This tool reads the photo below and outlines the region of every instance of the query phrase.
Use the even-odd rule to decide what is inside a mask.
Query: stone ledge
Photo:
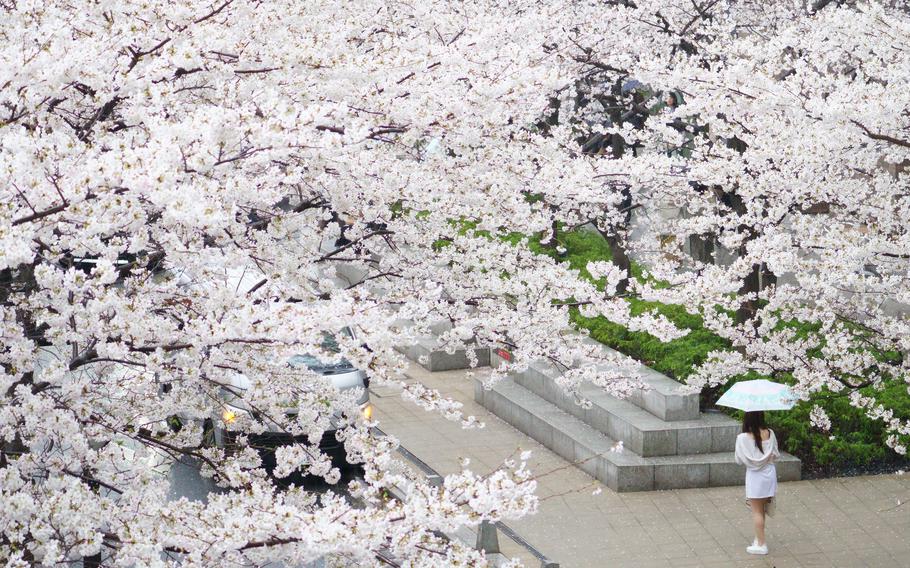
[[[699,418],[699,396],[695,393],[688,394],[679,392],[681,385],[672,379],[644,365],[637,364],[639,375],[648,388],[634,391],[627,401],[644,410],[661,420],[670,421],[695,420]],[[601,350],[607,355],[617,355],[617,352],[590,338],[586,338],[584,342]],[[498,350],[493,349],[490,365],[497,366],[507,360],[497,354]],[[558,375],[558,371],[552,369],[546,372],[553,378]],[[611,366],[602,363],[601,368],[613,370]]]
[[[620,454],[608,451],[615,445],[614,440],[595,430],[577,418],[566,413],[532,392],[509,380],[499,382],[489,390],[484,388],[482,381],[475,379],[475,400],[508,423],[536,440],[563,458],[576,463],[578,467],[616,491],[639,491],[719,486],[732,486],[744,484],[745,468],[735,464],[732,451],[701,454],[652,457],[643,457],[627,449]],[[783,453],[777,469],[779,481],[799,480],[800,476],[799,459]]]
[[[415,344],[407,346],[400,346],[396,349],[410,359],[430,371],[444,371],[471,368],[468,356],[467,350],[463,349],[450,353],[440,348],[435,337],[422,337],[417,340]],[[485,347],[479,347],[474,350],[478,361],[478,366],[488,366],[490,362],[490,349]]]
[[[563,391],[555,382],[558,372],[553,366],[545,362],[540,361],[530,364],[527,371],[510,375],[516,382],[545,400],[611,438],[623,440],[626,448],[644,457],[683,454],[695,454],[732,451],[740,428],[737,422],[725,415],[707,414],[698,414],[696,419],[688,420],[664,421],[629,401],[610,396],[594,385],[585,384],[580,387],[581,394],[591,402],[591,407],[586,409],[576,403],[575,399]]]
[[[643,364],[636,362],[637,370],[643,382],[647,384],[649,388],[645,390],[641,389],[637,390],[630,396],[629,401],[664,421],[690,420],[697,419],[699,414],[699,395],[695,393],[680,393],[681,384],[667,376]],[[611,356],[625,356],[589,337],[584,342],[596,346],[604,353]]]

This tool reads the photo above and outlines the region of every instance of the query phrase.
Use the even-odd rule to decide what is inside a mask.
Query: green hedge
[[[578,314],[576,309],[571,315],[572,321],[581,328],[588,330],[594,339],[636,359],[660,372],[683,382],[696,366],[704,362],[709,352],[729,348],[730,343],[704,328],[700,317],[689,314],[680,306],[664,305],[632,299],[630,308],[633,315],[639,315],[644,312],[655,311],[663,315],[680,328],[688,329],[689,333],[683,337],[667,342],[662,342],[646,332],[632,331],[601,316],[593,318],[586,318]]]

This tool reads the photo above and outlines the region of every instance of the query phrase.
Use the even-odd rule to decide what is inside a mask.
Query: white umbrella
[[[763,379],[735,383],[717,402],[716,404],[746,411],[775,410],[789,410],[795,405],[797,399],[788,386]]]

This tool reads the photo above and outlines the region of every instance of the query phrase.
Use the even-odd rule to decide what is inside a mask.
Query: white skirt
[[[776,466],[772,463],[764,466],[758,469],[747,469],[745,479],[745,491],[747,499],[757,498],[767,498],[775,496],[777,487]]]

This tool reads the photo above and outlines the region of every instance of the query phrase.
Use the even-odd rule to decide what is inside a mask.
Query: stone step
[[[437,338],[430,336],[418,338],[413,344],[406,346],[400,346],[396,349],[410,359],[430,371],[445,371],[457,369],[467,369],[471,367],[467,349],[460,349],[450,353],[438,345]],[[488,366],[490,362],[490,350],[485,347],[479,347],[473,350],[477,358],[477,366]]]
[[[632,403],[664,421],[691,420],[697,418],[700,412],[699,407],[699,393],[684,393],[678,392],[682,384],[644,365],[639,365],[638,371],[644,383],[648,385],[648,389],[636,389],[629,398]]]
[[[689,420],[698,419],[699,413],[699,393],[680,393],[681,384],[675,380],[641,363],[633,363],[643,382],[650,387],[646,390],[639,389],[634,391],[628,400],[662,420],[666,421]],[[605,355],[625,357],[625,356],[591,338],[587,338],[586,343],[596,344]]]
[[[599,387],[586,383],[579,388],[580,394],[591,403],[589,408],[582,407],[554,381],[560,371],[547,361],[535,361],[525,372],[515,372],[510,375],[515,381],[545,400],[611,438],[623,440],[625,447],[644,457],[721,452],[733,451],[736,437],[741,428],[738,422],[723,414],[700,414],[693,420],[664,421],[629,401],[618,399],[607,394]]]
[[[658,418],[665,421],[694,420],[699,418],[699,395],[695,393],[683,393],[679,392],[681,385],[676,381],[644,365],[637,363],[631,363],[637,368],[643,382],[648,385],[648,389],[636,389],[627,400]],[[624,356],[592,339],[586,338],[584,342],[600,350],[604,355],[625,357]],[[497,354],[500,350],[495,350],[491,359],[491,365],[496,366],[508,360]],[[606,369],[611,367],[607,364],[601,364],[602,368]]]
[[[614,440],[509,379],[497,383],[488,391],[480,380],[475,381],[475,400],[505,421],[551,450],[616,491],[640,491],[685,488],[740,485],[744,484],[745,468],[734,463],[733,452],[717,452],[702,454],[653,457],[643,457],[627,449],[621,452],[610,452],[615,444]],[[800,476],[800,460],[783,453],[777,465],[779,481],[799,480]]]

